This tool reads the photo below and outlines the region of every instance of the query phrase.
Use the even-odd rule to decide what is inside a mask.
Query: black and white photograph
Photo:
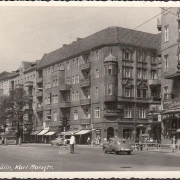
[[[154,173],[171,171],[175,172],[179,171],[180,165],[180,26],[180,6],[166,4],[157,6],[148,6],[139,7],[134,5],[130,6],[104,6],[82,6],[76,2],[74,7],[66,3],[59,6],[42,5],[36,6],[35,2],[31,6],[21,5],[12,6],[0,3],[0,121],[0,173],[25,172],[32,173],[37,172],[42,175],[47,172],[51,173],[60,172],[69,174],[77,172],[84,172],[88,177],[88,173],[103,172],[122,172],[131,173],[136,171]]]

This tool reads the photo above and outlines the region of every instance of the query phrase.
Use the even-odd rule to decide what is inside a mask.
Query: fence
[[[151,143],[135,143],[131,144],[131,145],[134,151],[153,151],[157,152],[172,153],[176,153],[180,154],[180,144],[167,144]]]

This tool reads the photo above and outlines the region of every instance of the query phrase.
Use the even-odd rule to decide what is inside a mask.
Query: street
[[[180,155],[154,152],[138,151],[132,152],[132,155],[120,154],[121,155],[107,154],[103,154],[102,148],[83,145],[79,146],[75,146],[75,154],[63,154],[59,153],[59,147],[45,144],[24,144],[21,146],[0,146],[0,158],[1,156],[0,170],[1,172],[6,171],[10,171],[23,172],[27,171],[29,172],[46,171],[50,172],[51,171],[146,171],[150,170],[157,171],[166,171],[179,170],[180,163],[179,159]]]

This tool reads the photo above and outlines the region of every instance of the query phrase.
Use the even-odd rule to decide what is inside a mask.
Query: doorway
[[[113,138],[114,136],[114,128],[113,127],[109,127],[107,130],[107,140],[109,140],[109,138]]]

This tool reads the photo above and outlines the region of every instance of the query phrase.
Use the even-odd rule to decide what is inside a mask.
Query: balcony
[[[80,85],[82,89],[82,87],[86,87],[90,86],[90,79],[84,79],[80,81]]]
[[[117,96],[113,95],[105,95],[104,98],[104,102],[108,102],[117,101]]]
[[[38,97],[42,97],[43,95],[43,91],[37,91],[36,96]]]
[[[69,121],[69,124],[72,125],[77,125],[86,124],[90,124],[91,123],[91,119],[89,118],[90,119],[85,119],[73,120]]]
[[[42,83],[43,82],[43,78],[41,77],[40,77],[36,79],[37,84],[38,83]]]
[[[59,103],[60,108],[70,108],[71,106],[71,102],[63,102]]]
[[[60,86],[60,91],[69,91],[71,87],[71,85],[67,84],[63,84],[61,85]]]
[[[81,71],[84,70],[90,69],[91,65],[91,63],[89,62],[87,63],[83,63],[85,64],[80,65],[80,69]]]
[[[23,88],[23,84],[16,84],[15,88],[20,89],[18,88]]]
[[[158,79],[150,79],[152,80],[148,80],[149,87],[150,86],[154,86],[161,85],[161,81]]]
[[[80,102],[81,106],[90,105],[91,103],[91,99],[89,98],[90,99],[86,98],[88,99],[81,99]]]
[[[27,95],[27,100],[32,101],[33,101],[33,96],[31,95]]]
[[[160,103],[161,101],[161,96],[153,96],[150,98],[152,102],[153,100],[154,104],[156,101],[156,103]]]
[[[33,87],[33,81],[29,81],[25,82],[24,86],[27,87]]]

